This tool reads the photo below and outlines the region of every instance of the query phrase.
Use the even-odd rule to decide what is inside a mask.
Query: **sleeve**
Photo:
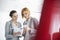
[[[14,36],[10,34],[9,33],[10,30],[9,29],[10,23],[9,22],[6,22],[5,29],[5,37],[8,38],[12,38]]]
[[[38,27],[38,21],[35,17],[34,20],[33,19],[34,22],[34,26],[36,30]]]
[[[35,37],[36,35],[38,24],[38,20],[36,18],[32,18],[31,21],[31,27],[32,27],[30,31],[32,37]]]

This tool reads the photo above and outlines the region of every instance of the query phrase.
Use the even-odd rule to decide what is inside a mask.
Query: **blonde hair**
[[[22,18],[24,16],[23,13],[25,11],[29,11],[30,13],[30,10],[26,7],[24,7],[21,12]]]

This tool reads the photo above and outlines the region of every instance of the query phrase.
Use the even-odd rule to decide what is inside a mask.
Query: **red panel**
[[[55,8],[54,11],[52,11],[54,7],[55,4],[57,4],[56,7],[58,5],[57,2],[59,2],[60,4],[59,0],[45,0],[44,3],[42,11],[42,13],[39,26],[37,30],[38,30],[37,33],[36,39],[34,40],[51,40],[51,36],[50,36],[49,32],[51,21],[51,15],[54,14],[56,14],[54,13],[59,11],[57,11],[58,9],[59,8]],[[55,2],[55,3],[54,4],[54,2]],[[59,7],[60,7],[60,6],[59,6]]]

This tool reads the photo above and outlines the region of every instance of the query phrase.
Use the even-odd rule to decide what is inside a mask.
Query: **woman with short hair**
[[[21,34],[21,32],[20,32],[22,27],[20,22],[17,22],[18,16],[17,11],[13,10],[12,10],[9,15],[11,18],[11,20],[7,22],[6,21],[5,30],[5,34],[6,40],[19,40],[19,38]]]

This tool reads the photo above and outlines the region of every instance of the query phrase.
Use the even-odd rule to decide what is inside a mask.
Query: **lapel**
[[[9,30],[9,34],[13,34],[12,22],[10,19]]]

